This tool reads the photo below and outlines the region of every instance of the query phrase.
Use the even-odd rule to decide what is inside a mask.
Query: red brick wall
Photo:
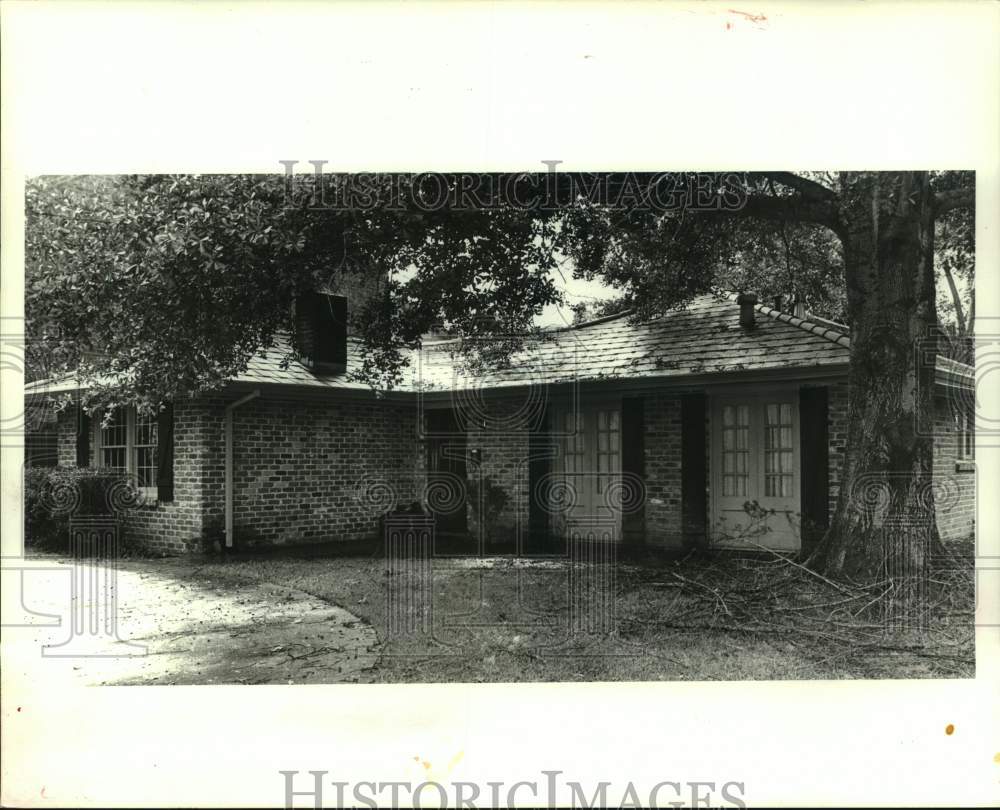
[[[57,418],[57,453],[59,466],[76,466],[76,447],[78,411],[76,405],[71,405],[58,413]],[[93,456],[93,446],[91,452]]]
[[[847,436],[849,383],[845,380],[828,386],[828,435],[829,513],[830,519],[835,514],[841,486]]]
[[[269,401],[251,402],[234,412],[235,464],[234,513],[236,544],[280,543],[358,537],[376,533],[385,497],[403,505],[419,497],[418,459],[422,459],[416,437],[414,404],[398,406],[372,403]],[[224,398],[210,398],[174,404],[175,431],[174,501],[144,505],[129,513],[125,530],[130,541],[151,551],[171,554],[200,550],[224,539]],[[76,408],[71,406],[59,415],[58,450],[60,465],[76,465]],[[92,441],[91,464],[95,461]]]
[[[171,503],[154,502],[129,511],[124,527],[128,540],[150,551],[171,554],[201,550],[206,539],[211,539],[220,529],[222,489],[222,422],[218,402],[210,400],[189,400],[176,403],[174,407],[175,432],[174,499]],[[72,406],[59,413],[58,421],[58,442],[59,464],[63,466],[76,466],[77,408]],[[95,447],[91,440],[90,464],[95,464]]]
[[[644,448],[646,483],[646,503],[645,508],[646,542],[653,545],[678,548],[682,545],[681,466],[681,400],[647,395],[644,399]]]
[[[525,404],[523,398],[504,398],[480,400],[472,407],[464,408],[471,424],[467,436],[467,467],[469,479],[475,480],[475,476],[489,477],[494,484],[500,486],[507,494],[507,502],[496,521],[494,541],[511,541],[517,532],[523,533],[527,530],[529,500],[528,485],[528,468],[529,446],[527,420],[513,421],[511,415],[521,413]],[[470,531],[476,536],[480,529],[476,513],[470,506],[468,513]],[[464,403],[456,397],[456,405],[461,409]]]
[[[380,515],[390,500],[401,506],[418,499],[417,480],[418,451],[415,405],[367,401],[280,401],[260,398],[234,411],[234,528],[236,545],[277,544],[359,538],[376,534]]]
[[[235,411],[235,527],[237,544],[281,543],[367,536],[377,531],[379,515],[391,502],[404,505],[423,497],[424,449],[417,437],[415,403],[257,400]],[[180,402],[175,405],[175,501],[169,504],[155,504],[135,510],[128,525],[132,539],[151,550],[170,553],[196,550],[222,537],[224,502],[223,434],[225,400],[217,398]],[[681,545],[681,400],[650,395],[645,398],[646,531],[648,543],[665,546]],[[468,431],[469,475],[475,474],[477,450],[482,472],[506,490],[509,500],[497,524],[500,534],[526,530],[528,510],[528,432],[503,421],[521,406],[520,400],[505,398],[488,401],[485,428],[480,421]],[[975,474],[970,464],[957,463],[957,438],[948,400],[938,399],[935,447],[939,531],[946,540],[970,537],[975,526]],[[837,507],[847,430],[847,383],[838,381],[829,388],[829,436],[830,512]],[[59,464],[75,464],[76,412],[72,407],[60,413],[58,421]],[[470,529],[476,530],[475,515],[470,511]]]
[[[975,530],[976,478],[974,463],[962,458],[959,451],[959,437],[952,409],[958,407],[958,400],[941,396],[935,399],[935,433],[934,456],[935,502],[939,533],[944,541],[972,539]]]

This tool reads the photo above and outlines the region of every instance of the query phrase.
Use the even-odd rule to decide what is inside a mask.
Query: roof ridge
[[[634,309],[630,308],[616,313],[602,316],[585,321],[574,323],[559,327],[554,327],[544,331],[549,334],[559,332],[575,330],[616,320],[625,317],[634,313]]]
[[[844,334],[849,336],[850,332],[850,328],[845,324],[820,316],[812,312],[807,312],[807,319],[824,326],[840,331]]]
[[[775,320],[789,324],[810,333],[822,337],[835,344],[850,349],[849,331],[846,326],[835,324],[846,331],[842,332],[815,322],[809,318],[800,318],[792,314],[780,311],[766,305],[759,303],[755,305],[755,310]],[[726,297],[735,302],[738,297],[736,293],[728,292]],[[826,322],[833,324],[832,320]],[[806,313],[808,317],[812,313]]]
[[[823,325],[807,318],[800,318],[794,315],[777,310],[762,304],[757,304],[754,309],[776,320],[787,323],[805,331],[817,335],[845,348],[850,349],[850,341],[849,334]],[[807,316],[811,314],[806,312]]]
[[[822,317],[809,312],[806,313],[807,318],[800,318],[792,314],[783,312],[762,304],[757,304],[754,309],[778,321],[788,323],[810,333],[815,334],[845,348],[850,349],[850,330],[848,326]],[[938,353],[937,359],[946,361],[959,367],[970,376],[974,376],[975,368],[970,365]],[[730,294],[730,299],[735,300],[735,294]]]

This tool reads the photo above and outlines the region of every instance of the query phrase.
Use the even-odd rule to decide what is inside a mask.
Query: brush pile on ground
[[[666,611],[660,609],[655,616],[627,618],[620,629],[627,634],[629,622],[695,632],[713,631],[760,636],[809,648],[819,663],[863,663],[877,676],[879,657],[890,667],[892,657],[913,657],[924,660],[941,677],[975,677],[974,642],[975,578],[972,548],[962,547],[934,560],[925,577],[888,578],[868,584],[833,581],[810,570],[796,560],[771,552],[761,556],[719,554],[702,558],[688,557],[659,568],[624,567],[619,576],[619,588],[640,584],[668,590],[673,596]]]

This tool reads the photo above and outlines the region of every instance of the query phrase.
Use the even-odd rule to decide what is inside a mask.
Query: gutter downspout
[[[233,492],[234,466],[233,413],[235,409],[248,402],[259,397],[261,392],[257,389],[241,398],[226,405],[224,426],[225,434],[225,460],[224,464],[225,486],[225,549],[233,549],[234,542],[233,519]]]

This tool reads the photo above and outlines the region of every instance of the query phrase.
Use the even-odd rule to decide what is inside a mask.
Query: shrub
[[[414,501],[406,505],[398,505],[389,512],[380,516],[378,520],[378,527],[379,537],[385,537],[385,525],[387,517],[392,517],[394,521],[398,521],[402,517],[423,517],[427,515],[423,507],[419,501]]]
[[[493,540],[498,519],[509,501],[508,493],[499,485],[494,482],[490,476],[485,476],[481,483],[473,476],[469,481],[469,502],[473,513],[482,526],[487,544]]]
[[[135,498],[126,475],[120,473],[90,468],[62,467],[27,467],[24,472],[25,516],[25,542],[30,547],[67,551],[69,547],[69,527],[71,518],[83,516],[117,515],[123,507],[127,508]]]

